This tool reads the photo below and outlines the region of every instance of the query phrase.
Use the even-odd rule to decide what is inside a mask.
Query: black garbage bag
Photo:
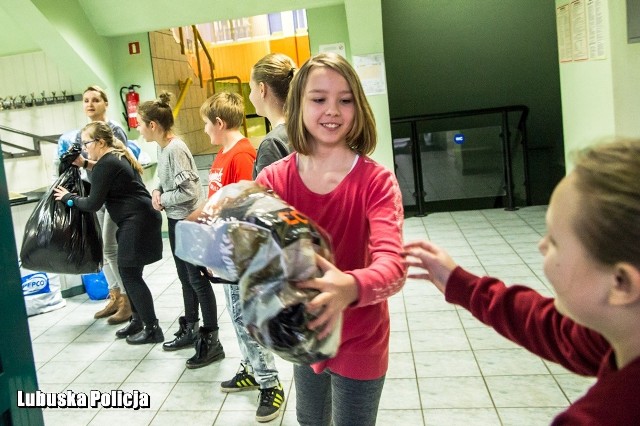
[[[294,283],[320,276],[315,257],[316,252],[331,261],[332,257],[328,237],[319,227],[272,192],[250,181],[243,181],[222,188],[209,199],[198,222],[180,221],[176,228],[176,255],[186,261],[206,268],[217,280],[237,283],[240,288],[242,318],[248,332],[258,343],[286,360],[296,363],[309,364],[335,356],[340,343],[341,320],[329,336],[321,340],[317,339],[317,331],[309,330],[306,325],[316,316],[306,310],[305,304],[319,293],[314,289],[298,289]]]
[[[82,197],[86,196],[86,188],[82,182],[79,169],[73,165],[65,169],[40,200],[26,223],[20,257],[23,267],[36,271],[69,274],[82,274],[99,272],[102,265],[102,239],[98,221],[95,212],[83,212],[76,208],[69,207],[61,201],[55,201],[53,189],[59,185]],[[72,148],[60,159],[67,164],[79,154],[79,148]]]
[[[80,155],[82,150],[81,145],[77,143],[73,143],[68,149],[65,153],[60,156],[60,162],[58,166],[58,175],[62,174],[69,168],[73,166],[72,164],[79,154]]]

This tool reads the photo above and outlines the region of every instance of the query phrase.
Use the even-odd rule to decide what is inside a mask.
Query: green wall
[[[109,110],[111,114],[110,118],[119,121],[127,129],[123,115],[124,111],[120,95],[120,88],[135,84],[142,87],[135,89],[140,95],[141,102],[156,99],[148,32],[124,36],[112,37],[107,39],[112,60],[114,65],[112,79],[114,83],[113,92],[115,92],[110,98]],[[140,53],[133,55],[129,54],[129,42],[140,42]],[[128,133],[129,139],[136,140],[139,136],[139,131],[132,129]]]
[[[351,55],[351,49],[349,43],[349,34],[347,30],[346,15],[344,5],[338,5],[330,7],[307,9],[307,19],[310,45],[311,55],[319,53],[319,46],[325,44],[332,44],[341,42],[345,44],[345,54],[348,59]]]
[[[345,56],[351,63],[353,56],[364,56],[370,54],[384,53],[383,34],[380,0],[345,0],[343,4],[318,8],[307,9],[307,17],[312,55],[318,53],[320,44],[345,43]],[[371,95],[367,97],[375,117],[378,141],[375,151],[370,155],[374,160],[392,170],[394,166],[393,161],[388,92],[383,94]]]
[[[495,0],[403,0],[401,8],[395,0],[382,0],[382,14],[388,90],[391,118],[415,115],[523,104],[530,108],[528,126],[532,203],[546,205],[553,186],[564,174],[564,160],[559,72],[554,1],[526,0],[513,1]]]

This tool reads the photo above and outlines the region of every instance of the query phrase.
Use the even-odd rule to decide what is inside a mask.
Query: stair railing
[[[195,25],[191,25],[193,35],[194,49],[194,53],[196,60],[197,74],[200,81],[200,87],[204,88],[205,81],[203,77],[201,60],[200,57],[200,49],[202,49],[207,59],[210,72],[211,80],[207,81],[207,96],[212,96],[215,92],[215,85],[212,83],[214,76],[215,65],[213,60],[199,31]],[[183,28],[179,26],[179,34],[181,54],[185,55],[187,51],[185,45]]]
[[[530,109],[523,105],[512,105],[500,107],[429,114],[391,119],[391,124],[409,123],[411,128],[411,152],[416,202],[419,216],[426,215],[425,200],[425,194],[423,182],[422,164],[417,123],[441,119],[476,116],[492,114],[501,114],[502,128],[501,135],[503,150],[503,163],[505,175],[505,186],[507,206],[505,210],[516,210],[514,194],[513,171],[511,155],[511,150],[508,114],[512,112],[520,112],[520,118],[517,125],[519,140],[523,148],[524,181],[526,196],[526,204],[531,206],[531,198],[529,185],[528,144],[526,128],[526,120]]]
[[[20,158],[37,156],[41,155],[41,150],[40,148],[41,142],[47,142],[57,144],[59,140],[55,137],[49,136],[41,136],[0,125],[0,129],[7,132],[32,138],[33,148],[29,148],[5,141],[0,138],[0,145],[10,147],[18,150],[22,152],[9,152],[2,149],[3,158]]]

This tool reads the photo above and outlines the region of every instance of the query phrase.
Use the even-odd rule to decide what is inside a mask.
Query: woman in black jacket
[[[132,318],[129,324],[116,332],[116,337],[123,338],[130,344],[158,343],[165,340],[156,318],[152,295],[143,277],[143,269],[145,265],[158,261],[162,258],[161,214],[152,207],[151,197],[141,178],[142,168],[132,155],[121,142],[114,138],[111,128],[105,122],[91,122],[81,130],[82,145],[87,151],[90,160],[97,161],[91,165],[92,175],[91,191],[89,197],[82,197],[68,192],[65,188],[60,186],[55,189],[55,198],[62,201],[72,208],[95,212],[105,203],[108,212],[118,226],[117,234],[119,271],[132,305]],[[83,166],[88,166],[87,161],[79,157],[76,161],[84,162]]]

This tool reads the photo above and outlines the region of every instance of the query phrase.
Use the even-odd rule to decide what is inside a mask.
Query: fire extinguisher
[[[127,123],[128,129],[129,131],[132,128],[137,128],[138,124],[137,115],[138,117],[139,94],[135,90],[136,86],[138,88],[142,87],[139,85],[133,84],[129,86],[123,86],[120,91],[121,98],[125,112],[123,115]],[[127,91],[126,96],[123,96],[125,90]]]

